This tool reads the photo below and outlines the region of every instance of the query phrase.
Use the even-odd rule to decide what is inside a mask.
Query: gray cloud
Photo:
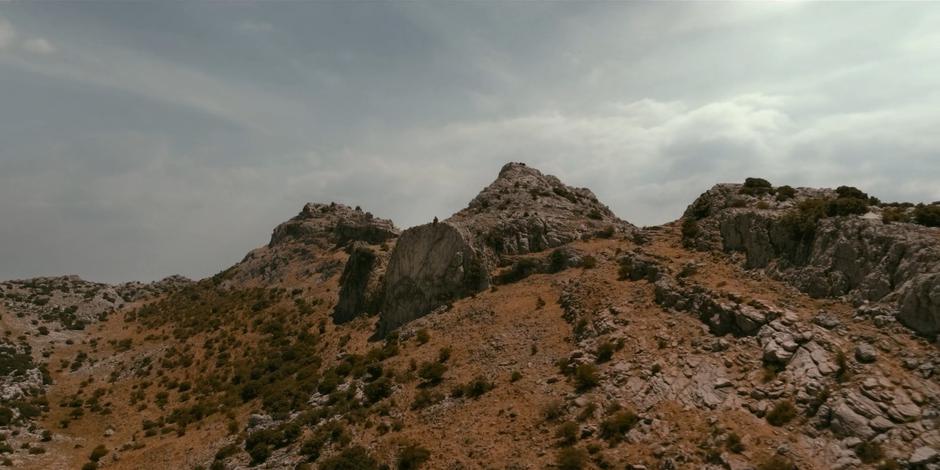
[[[217,272],[267,240],[273,226],[296,213],[305,201],[340,201],[364,207],[405,227],[457,211],[510,160],[528,162],[575,185],[590,187],[621,216],[640,225],[674,220],[691,200],[713,183],[760,175],[780,184],[823,186],[854,184],[886,200],[939,200],[940,98],[934,87],[940,77],[940,8],[930,4],[857,5],[819,4],[411,3],[195,3],[186,5],[153,3],[30,4],[14,2],[0,7],[0,279],[74,272],[95,280],[154,279],[176,272],[198,277]]]

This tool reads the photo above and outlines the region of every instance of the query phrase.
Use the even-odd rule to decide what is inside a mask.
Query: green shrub
[[[424,385],[429,386],[433,386],[442,382],[443,376],[447,369],[447,366],[439,362],[423,362],[418,371],[418,376],[424,380]]]
[[[543,417],[546,421],[553,422],[559,420],[564,414],[565,407],[563,402],[560,400],[552,400],[542,407],[541,413]]]
[[[818,221],[827,217],[827,200],[820,198],[811,198],[799,202],[797,207],[787,212],[781,219],[782,226],[789,230],[792,236],[797,239],[808,240],[813,238]]]
[[[364,394],[371,403],[374,403],[388,397],[392,394],[392,381],[385,377],[380,377],[380,378],[368,384],[364,388]]]
[[[522,379],[523,376],[521,372],[517,371],[513,371],[511,374],[510,378],[510,382],[516,382]]]
[[[915,207],[913,216],[916,223],[930,227],[940,227],[940,204],[936,204],[926,205],[920,204]]]
[[[598,345],[597,349],[595,354],[597,363],[604,363],[610,361],[615,351],[616,347],[612,342],[605,340]]]
[[[541,264],[537,259],[531,258],[522,258],[513,263],[510,269],[497,275],[495,279],[497,284],[508,284],[517,282],[531,275],[539,272],[542,268]]]
[[[591,389],[599,384],[600,378],[597,367],[592,364],[581,364],[574,370],[574,377],[576,388],[580,393]]]
[[[687,218],[683,220],[681,227],[681,234],[683,240],[692,240],[698,238],[702,232],[695,219]]]
[[[440,402],[444,397],[439,393],[425,389],[421,389],[416,394],[411,406],[411,410],[419,410]]]
[[[461,397],[476,398],[484,394],[494,388],[494,385],[481,376],[478,376],[466,384],[456,386],[452,391],[452,397],[457,398]]]
[[[750,195],[760,195],[770,193],[773,191],[771,183],[764,179],[760,178],[748,177],[745,181],[740,190],[740,193]]]
[[[835,191],[839,198],[857,199],[866,201],[869,200],[869,196],[867,194],[855,187],[847,186],[839,186]]]
[[[776,188],[776,199],[781,202],[794,198],[796,195],[796,191],[792,186],[784,185]]]
[[[726,449],[734,453],[738,453],[739,454],[743,452],[745,448],[740,437],[737,433],[732,432],[727,435],[724,444]]]
[[[588,462],[588,455],[585,450],[573,447],[565,447],[560,449],[556,458],[556,468],[560,470],[581,470],[585,468]]]
[[[867,212],[868,208],[868,204],[867,200],[854,198],[840,197],[827,202],[827,215],[831,217],[863,214]]]
[[[558,446],[572,446],[577,442],[579,435],[579,427],[576,422],[568,421],[558,426],[555,433],[555,436],[558,441]]]
[[[431,454],[429,450],[416,444],[410,444],[401,448],[399,451],[396,462],[398,470],[415,470],[419,468],[430,459]]]
[[[888,224],[893,222],[906,223],[911,222],[911,216],[908,214],[906,209],[899,207],[884,207],[882,211],[882,219],[883,223]]]
[[[339,454],[323,461],[318,468],[321,470],[379,470],[379,463],[372,457],[364,447],[360,446],[354,446],[344,450]]]
[[[638,423],[639,417],[633,412],[629,410],[619,410],[603,421],[600,425],[600,437],[611,443],[615,443],[620,442],[625,435]]]
[[[430,339],[430,335],[427,329],[421,328],[416,333],[416,339],[420,345],[426,344]]]
[[[789,422],[797,415],[797,410],[791,401],[781,401],[776,403],[772,409],[767,413],[766,418],[768,423],[774,426],[781,426]]]

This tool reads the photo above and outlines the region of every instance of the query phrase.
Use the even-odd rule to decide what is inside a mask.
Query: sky
[[[936,201],[940,193],[940,4],[920,3],[341,2],[23,2],[0,0],[0,279],[74,273],[95,281],[155,280],[176,273],[198,278],[219,272],[267,241],[274,226],[298,213],[306,201],[356,204],[405,228],[457,212],[510,161],[523,161],[574,186],[589,187],[622,218],[641,226],[674,221],[694,198],[714,184],[758,176],[793,187],[854,185],[886,201]]]

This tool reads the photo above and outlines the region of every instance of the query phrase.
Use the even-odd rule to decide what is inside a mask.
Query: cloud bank
[[[935,131],[940,123],[940,8],[929,4],[878,5],[798,4],[332,4],[275,3],[195,4],[184,11],[176,4],[44,4],[0,3],[0,257],[0,278],[72,273],[96,280],[155,279],[177,272],[198,278],[221,270],[267,239],[273,226],[298,212],[305,201],[340,201],[366,208],[405,227],[448,215],[464,206],[506,161],[525,161],[570,183],[589,187],[621,217],[641,225],[675,220],[690,201],[713,184],[757,176],[796,186],[856,185],[885,200],[940,201],[940,138]]]

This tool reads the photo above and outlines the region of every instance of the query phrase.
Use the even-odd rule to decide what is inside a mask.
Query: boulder
[[[487,288],[490,280],[488,270],[478,251],[473,247],[468,233],[461,227],[445,222],[439,222],[411,228],[403,232],[392,253],[385,276],[383,300],[377,336],[381,337],[409,321],[424,315],[441,305]]]

